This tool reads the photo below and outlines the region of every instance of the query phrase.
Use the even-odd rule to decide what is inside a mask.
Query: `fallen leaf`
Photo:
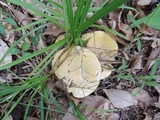
[[[155,115],[153,120],[160,120],[160,112]]]
[[[141,70],[142,68],[142,55],[138,56],[140,57],[136,57],[132,60],[130,68],[133,70],[137,69],[135,70]]]
[[[157,39],[153,41],[151,45],[152,48],[160,47],[160,39]]]
[[[6,80],[1,77],[0,78],[0,83],[4,83],[8,80]]]
[[[10,114],[6,120],[13,120],[13,118]]]
[[[50,24],[45,31],[43,35],[50,35],[57,36],[61,33],[65,31],[64,30],[55,24]]]
[[[3,23],[5,30],[6,35],[5,40],[10,42],[11,46],[15,41],[15,32],[13,30],[13,26],[11,24],[4,22]]]
[[[145,25],[147,26],[141,25],[141,29],[142,28],[141,31],[144,35],[149,36],[156,37],[154,38],[160,37],[160,31],[152,27]],[[144,27],[142,27],[142,26],[143,26]]]
[[[153,103],[153,102],[151,98],[148,93],[144,90],[140,90],[140,92],[138,92],[140,88],[138,87],[134,89],[133,88],[132,93],[137,95],[133,97],[135,98],[135,99],[143,104],[144,107],[146,108],[154,104]],[[138,94],[136,94],[136,93],[137,93]]]
[[[142,75],[146,74],[147,71],[151,68],[154,63],[155,59],[159,57],[160,53],[160,46],[157,47],[152,49],[150,53],[149,58],[148,58],[146,63],[143,69],[140,74]]]
[[[108,100],[103,98],[104,97],[98,96],[87,96],[87,97],[81,100],[81,104],[78,105],[80,106],[84,106],[80,108],[80,109],[84,116],[85,115],[89,120],[93,120],[97,117],[94,115],[98,114],[100,118],[102,118],[108,115],[110,114],[108,113],[109,114],[104,114],[107,112],[103,113],[105,112],[100,112],[95,110],[91,110],[88,108],[94,109],[109,110],[113,109],[113,105],[112,107],[111,104]]]
[[[0,52],[1,50],[0,55],[0,59],[2,59],[3,55],[6,53],[9,48],[5,42],[3,42],[0,38]],[[1,64],[0,62],[0,66],[7,64],[12,62],[12,58],[11,54],[8,54],[2,62]]]
[[[128,40],[132,41],[133,37],[133,33],[132,29],[128,29],[129,27],[130,26],[126,24],[121,21],[122,10],[119,14],[118,19],[118,26],[121,31],[125,34],[128,39]]]
[[[129,92],[123,90],[113,89],[103,89],[106,94],[113,105],[118,108],[123,108],[128,107],[133,105],[137,105],[137,100],[134,99]]]
[[[120,116],[116,113],[112,113],[110,117],[109,116],[108,120],[119,120]]]
[[[68,107],[70,108],[66,111],[68,111],[65,115],[62,120],[79,120],[77,117],[73,116],[72,112],[73,114],[72,107]]]
[[[150,4],[152,0],[138,0],[137,4],[141,6],[145,6]]]

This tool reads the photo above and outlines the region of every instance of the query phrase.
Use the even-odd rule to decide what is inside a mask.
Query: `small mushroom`
[[[68,49],[69,50],[63,49],[56,53],[53,61],[52,62],[53,71],[59,79],[63,80],[63,83],[65,83],[67,87],[68,91],[72,93],[74,97],[78,98],[82,98],[89,95],[90,94],[98,87],[99,83],[99,78],[101,71],[101,66],[99,61],[93,52],[85,48],[82,48],[78,46],[75,46]]]
[[[110,35],[103,31],[94,31],[96,32],[88,33],[82,36],[83,41],[84,40],[88,40],[87,46],[86,47],[96,54],[96,55],[101,62],[101,60],[114,61],[114,56],[117,52],[118,51],[118,47],[117,43]]]

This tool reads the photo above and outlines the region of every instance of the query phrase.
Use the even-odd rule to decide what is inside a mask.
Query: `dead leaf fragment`
[[[4,83],[8,80],[6,80],[1,77],[0,78],[0,83]]]
[[[108,120],[119,120],[120,116],[116,113],[112,113],[112,114],[109,118]]]
[[[70,114],[73,113],[72,108],[73,107],[69,107],[68,111],[65,115],[62,120],[80,120],[76,117],[72,115],[74,114]]]
[[[158,47],[152,49],[150,53],[149,58],[148,58],[143,70],[141,71],[141,75],[146,74],[147,71],[151,68],[154,63],[157,57],[158,58],[160,55],[160,46],[156,46]]]
[[[3,56],[9,48],[5,42],[3,42],[0,38],[0,52],[1,50],[0,55],[0,60],[1,60]],[[1,64],[0,62],[0,66],[7,64],[11,62],[12,62],[12,58],[11,54],[8,54],[2,62]]]
[[[145,6],[150,4],[152,0],[140,0],[136,3],[141,6]]]
[[[60,27],[55,24],[52,24],[48,26],[44,33],[44,35],[50,35],[57,36],[61,33],[65,31],[64,30],[60,28]]]
[[[6,120],[13,120],[13,118],[10,114]]]
[[[153,120],[160,120],[160,112],[155,115]]]
[[[147,107],[151,106],[153,104],[153,102],[151,98],[149,95],[145,90],[141,90],[140,92],[138,92],[140,88],[138,87],[132,90],[133,93],[137,93],[136,96],[134,97],[137,101],[142,102],[143,106],[146,108]],[[138,92],[138,93],[137,92]]]
[[[133,105],[137,105],[137,100],[134,99],[129,92],[123,90],[113,89],[103,89],[106,94],[113,105],[118,108],[123,108],[128,107]]]

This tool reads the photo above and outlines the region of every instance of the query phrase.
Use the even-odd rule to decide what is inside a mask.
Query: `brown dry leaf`
[[[60,27],[55,24],[49,24],[51,25],[47,26],[47,28],[44,33],[43,35],[50,35],[57,36],[61,33],[65,31],[64,30],[60,28]]]
[[[103,89],[106,94],[113,105],[118,108],[123,108],[128,107],[133,105],[137,105],[137,100],[133,98],[129,92],[123,90],[113,89]]]
[[[155,115],[153,120],[160,120],[160,112]]]
[[[151,45],[152,48],[160,47],[160,39],[157,39],[153,41]]]
[[[143,65],[142,64],[142,55],[138,56],[140,57],[135,57],[131,63],[130,69],[131,68],[133,70],[137,69],[135,70],[141,70]]]
[[[83,103],[78,106],[82,106],[80,109],[84,116],[85,116],[89,119],[87,120],[96,120],[99,115],[99,119],[98,120],[103,118],[107,118],[105,117],[110,116],[110,113],[106,113],[97,111],[94,111],[86,108],[90,108],[97,109],[109,110],[113,109],[113,107],[110,102],[106,99],[100,96],[89,96],[81,100],[81,103]]]
[[[118,21],[118,17],[120,12],[120,10],[116,10],[114,11],[109,13],[109,17],[108,20],[109,18],[108,23],[109,27],[114,30],[115,28],[118,32],[119,30],[119,29],[117,25]]]
[[[152,27],[145,25],[145,27],[142,23],[141,28],[142,28],[141,32],[145,35],[155,37],[155,38],[160,37],[160,31]]]
[[[39,50],[40,50],[47,47],[46,46],[46,45],[44,41],[42,36],[40,34],[39,37],[40,38],[38,42],[38,45],[35,47]],[[47,50],[46,53],[48,54]]]
[[[108,118],[113,114],[109,112],[104,112],[96,110],[90,110],[93,109],[98,109],[106,111],[109,110],[113,110],[113,107],[110,102],[106,99],[100,96],[88,96],[82,99],[80,99],[78,100],[82,103],[78,103],[80,104],[78,105],[82,114],[86,117],[87,117],[87,120],[98,120],[103,119],[108,120]],[[63,119],[64,120],[79,120],[71,114],[70,113],[66,113]],[[71,107],[67,110],[72,113],[72,109]]]
[[[32,21],[31,19],[27,13],[28,12],[25,12],[23,13],[14,9],[11,9],[14,14],[15,17],[17,22],[20,24],[23,24],[21,25],[25,26],[29,24],[33,22]],[[30,30],[34,28],[32,26]]]
[[[123,32],[128,39],[128,40],[132,41],[133,37],[133,33],[132,29],[128,29],[129,27],[130,26],[126,24],[121,21],[122,10],[119,14],[118,19],[118,25],[119,29]]]
[[[138,87],[132,90],[132,93],[137,93],[136,96],[133,97],[138,101],[139,101],[139,104],[143,105],[141,107],[143,107],[144,106],[145,108],[150,106],[153,105],[153,102],[150,96],[149,95],[145,90],[141,90],[140,92],[138,92],[140,88]],[[138,93],[137,92],[138,92]],[[142,104],[141,103],[142,103]]]
[[[3,27],[4,25],[6,35],[5,40],[10,42],[10,46],[11,45],[15,42],[15,32],[12,30],[14,29],[12,25],[8,23],[4,22],[3,23]]]
[[[159,57],[160,55],[160,46],[155,47],[157,48],[152,48],[151,52],[150,53],[149,58],[148,58],[143,70],[141,71],[141,75],[146,74],[147,71],[151,68],[155,61],[155,59]]]
[[[129,25],[125,24],[120,21],[118,24],[119,28],[126,36],[128,40],[132,41],[133,37],[133,33],[132,29],[128,29],[127,31],[127,28],[129,28]]]
[[[115,29],[118,31],[120,31],[118,24],[119,22],[119,15],[121,11],[119,10],[121,9],[118,9],[114,11],[109,13],[108,24],[110,28],[114,30]],[[125,41],[115,36],[117,42],[121,43],[121,44],[126,46],[127,45],[129,44],[125,42],[127,41]]]
[[[145,6],[150,4],[152,0],[138,0],[137,4],[141,6]]]
[[[74,112],[72,112],[72,107],[69,107],[68,111],[65,115],[62,120],[80,120],[76,117],[72,115],[74,114],[70,114]]]
[[[152,120],[152,116],[151,116],[146,113],[145,119],[143,120]]]

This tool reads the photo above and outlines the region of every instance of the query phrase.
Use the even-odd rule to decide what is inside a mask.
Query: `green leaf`
[[[16,29],[18,26],[15,20],[10,17],[8,19],[7,17],[4,21],[12,25],[13,25]]]
[[[149,19],[146,24],[159,30],[160,30],[160,4],[158,5],[157,6],[157,7],[151,14],[149,18]]]
[[[140,52],[142,48],[142,44],[139,38],[137,38],[137,46],[138,52]]]
[[[89,19],[81,26],[80,27],[78,31],[77,32],[77,36],[79,36],[79,34],[80,34],[94,23],[100,19],[101,18],[105,16],[110,13],[110,12],[114,10],[129,0],[120,0],[116,1],[118,0],[113,0],[113,1],[106,5],[101,9],[98,11]]]
[[[38,36],[31,36],[31,38],[30,39],[33,45],[36,46],[38,45],[38,40],[40,39],[36,37]]]
[[[30,43],[26,43],[28,42],[24,43],[23,43],[21,47],[22,47],[22,51],[27,51],[30,47]]]
[[[1,21],[0,22],[0,34],[3,34],[1,35],[6,36],[5,30],[3,25]]]
[[[17,48],[13,48],[10,52],[11,54],[16,55],[18,54],[18,49]]]
[[[27,52],[22,52],[22,58],[23,58],[27,57],[31,55],[31,53]]]

